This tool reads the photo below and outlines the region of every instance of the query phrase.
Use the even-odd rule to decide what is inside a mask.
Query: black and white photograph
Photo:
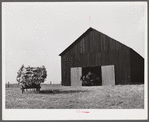
[[[3,111],[2,119],[5,120],[147,120],[148,102],[147,60],[147,2],[131,2],[126,2],[2,2],[2,113]]]

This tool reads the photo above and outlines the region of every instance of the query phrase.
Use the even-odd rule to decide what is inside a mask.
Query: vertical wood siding
[[[95,30],[90,30],[90,31],[86,33],[78,39],[79,40],[75,43],[61,55],[62,75],[62,85],[70,85],[70,76],[71,76],[70,72],[70,68],[73,67],[88,67],[97,66],[110,65],[114,65],[115,67],[115,84],[129,84],[130,82],[130,57],[130,48],[129,48],[126,46]]]
[[[131,75],[131,83],[134,84],[139,84],[137,83],[141,84],[144,83],[144,59],[134,51],[131,49],[130,50],[130,65],[131,71],[130,69]]]

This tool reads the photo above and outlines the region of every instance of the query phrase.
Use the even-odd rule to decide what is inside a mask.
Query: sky
[[[145,57],[145,50],[144,50],[146,42],[147,24],[147,2],[61,2],[2,2],[2,46],[3,54],[2,52],[3,64],[3,71],[5,79],[5,83],[9,82],[12,83],[17,83],[16,79],[17,73],[22,64],[26,66],[38,67],[44,65],[46,68],[48,76],[45,83],[50,83],[51,80],[53,84],[61,83],[61,59],[59,54],[64,50],[80,36],[90,27],[91,27],[132,48],[137,52],[143,57]]]

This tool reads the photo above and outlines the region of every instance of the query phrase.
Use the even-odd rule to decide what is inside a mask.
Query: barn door
[[[115,76],[114,65],[109,65],[107,66],[101,66],[102,76],[102,85],[115,85]]]
[[[80,79],[82,75],[82,68],[81,67],[77,67],[75,68],[71,68],[71,86],[82,86],[82,81]]]

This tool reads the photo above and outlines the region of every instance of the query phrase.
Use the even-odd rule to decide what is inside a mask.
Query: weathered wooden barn
[[[84,33],[75,41],[59,55],[61,56],[61,61],[62,85],[67,86],[82,86],[82,84],[80,78],[84,72],[87,72],[91,70],[95,72],[100,77],[101,85],[108,85],[129,84],[139,84],[144,83],[144,61],[143,57],[142,57],[132,49],[129,47],[119,42],[100,32],[92,28],[90,28]]]

